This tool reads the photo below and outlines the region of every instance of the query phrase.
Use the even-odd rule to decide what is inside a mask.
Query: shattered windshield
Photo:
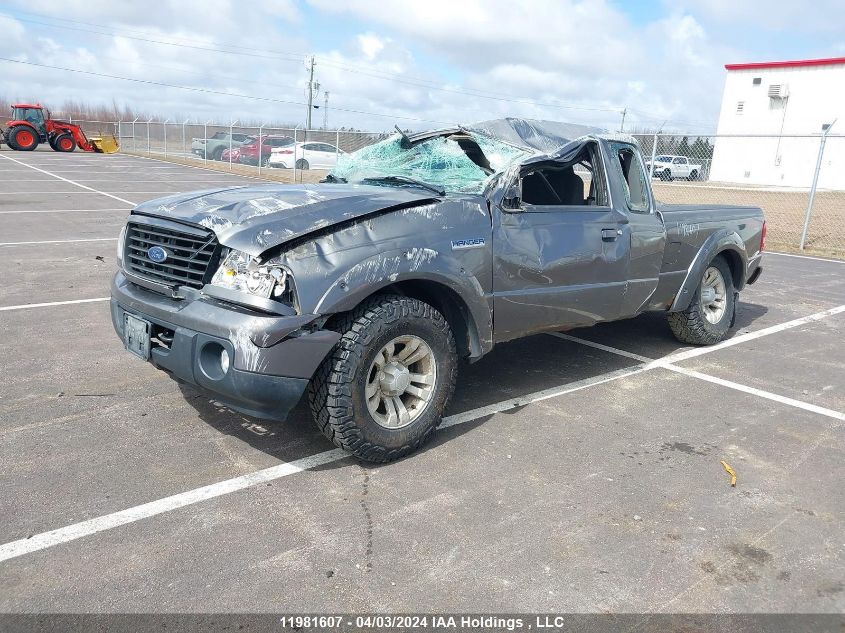
[[[401,184],[398,179],[382,180],[393,176],[416,180],[448,192],[469,193],[480,193],[493,175],[503,170],[512,162],[529,153],[481,135],[465,135],[439,136],[408,146],[401,135],[397,134],[348,155],[340,155],[332,176],[349,182],[380,181],[402,186],[413,186],[409,183]]]

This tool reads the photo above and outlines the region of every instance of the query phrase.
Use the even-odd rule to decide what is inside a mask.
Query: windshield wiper
[[[329,173],[324,179],[319,182],[324,183],[347,183],[347,178],[339,177]]]
[[[395,175],[388,176],[363,178],[362,182],[384,182],[391,183],[406,184],[424,188],[433,192],[440,196],[445,196],[447,191],[434,185],[407,176]]]

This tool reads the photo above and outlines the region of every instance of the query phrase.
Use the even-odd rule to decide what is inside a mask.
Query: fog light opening
[[[227,350],[220,344],[213,342],[209,342],[202,346],[199,356],[199,366],[203,374],[208,378],[215,381],[223,379],[226,375],[229,369],[231,362],[231,358]]]

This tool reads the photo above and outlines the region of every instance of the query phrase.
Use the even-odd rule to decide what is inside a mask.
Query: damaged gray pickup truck
[[[415,450],[431,436],[456,385],[459,359],[478,360],[501,341],[632,317],[645,311],[665,311],[675,337],[689,344],[712,344],[724,339],[734,317],[738,292],[759,277],[766,223],[760,208],[660,205],[655,202],[636,140],[563,123],[506,119],[420,134],[397,134],[345,157],[322,184],[228,187],[167,197],[137,205],[120,237],[111,304],[113,325],[128,349],[179,380],[206,389],[215,399],[247,414],[283,420],[305,392],[317,426],[337,445],[368,461],[390,461]]]

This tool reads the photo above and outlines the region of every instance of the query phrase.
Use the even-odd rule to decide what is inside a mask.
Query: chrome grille
[[[200,289],[206,283],[210,267],[216,254],[217,240],[213,232],[202,229],[191,229],[187,227],[177,229],[162,225],[131,222],[127,225],[124,264],[128,272],[152,281],[170,286],[187,286]],[[148,251],[153,246],[164,248],[168,256],[164,262],[156,263],[149,258]]]

